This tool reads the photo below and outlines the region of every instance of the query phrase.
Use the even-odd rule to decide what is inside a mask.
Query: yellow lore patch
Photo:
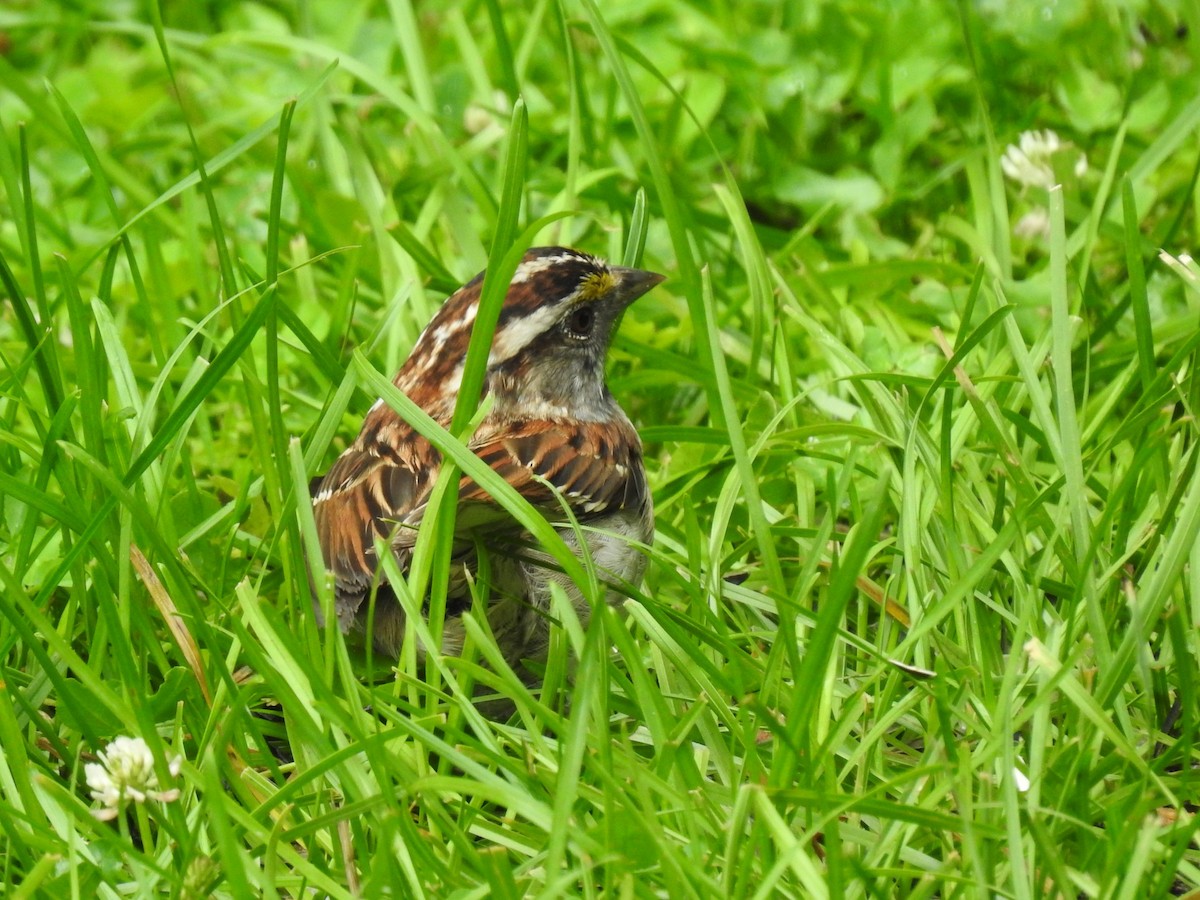
[[[580,300],[589,302],[598,300],[609,294],[615,288],[615,278],[608,272],[593,272],[588,274],[581,280],[577,294]]]

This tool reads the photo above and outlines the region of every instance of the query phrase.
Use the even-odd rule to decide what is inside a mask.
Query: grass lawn
[[[8,896],[847,897],[1144,898],[1200,891],[1200,439],[1200,267],[1191,261],[1200,210],[1200,27],[1194,2],[1013,2],[534,2],[17,0],[0,7],[0,865]],[[443,297],[515,246],[563,243],[669,276],[627,314],[610,359],[610,387],[643,434],[658,524],[644,586],[585,630],[560,602],[543,685],[528,689],[504,666],[477,605],[464,659],[383,659],[315,624],[305,563],[316,551],[307,484],[339,454]],[[431,517],[409,579],[434,586],[426,635],[439,631],[438,564],[451,533]],[[493,722],[471,702],[477,690],[509,696],[516,712]],[[146,793],[117,800],[122,777]]]

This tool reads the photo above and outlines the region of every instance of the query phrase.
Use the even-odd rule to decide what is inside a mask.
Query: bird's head
[[[562,247],[531,248],[516,269],[503,304],[492,340],[484,391],[494,397],[493,415],[527,418],[604,419],[611,415],[614,403],[605,386],[604,367],[609,344],[621,314],[634,301],[664,279],[660,274],[610,264],[594,256]],[[482,273],[446,300],[422,334],[396,380],[397,385],[436,418],[446,418],[456,399],[484,279]]]

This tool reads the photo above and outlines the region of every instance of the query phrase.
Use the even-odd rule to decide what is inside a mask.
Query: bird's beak
[[[618,281],[616,296],[623,310],[655,286],[664,280],[666,276],[653,272],[618,266],[612,266],[609,271]]]

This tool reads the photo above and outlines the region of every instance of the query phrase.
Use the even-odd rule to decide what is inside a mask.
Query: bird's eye
[[[566,326],[572,337],[581,338],[589,337],[595,321],[595,315],[592,308],[586,305],[578,307],[570,313],[566,322]]]

